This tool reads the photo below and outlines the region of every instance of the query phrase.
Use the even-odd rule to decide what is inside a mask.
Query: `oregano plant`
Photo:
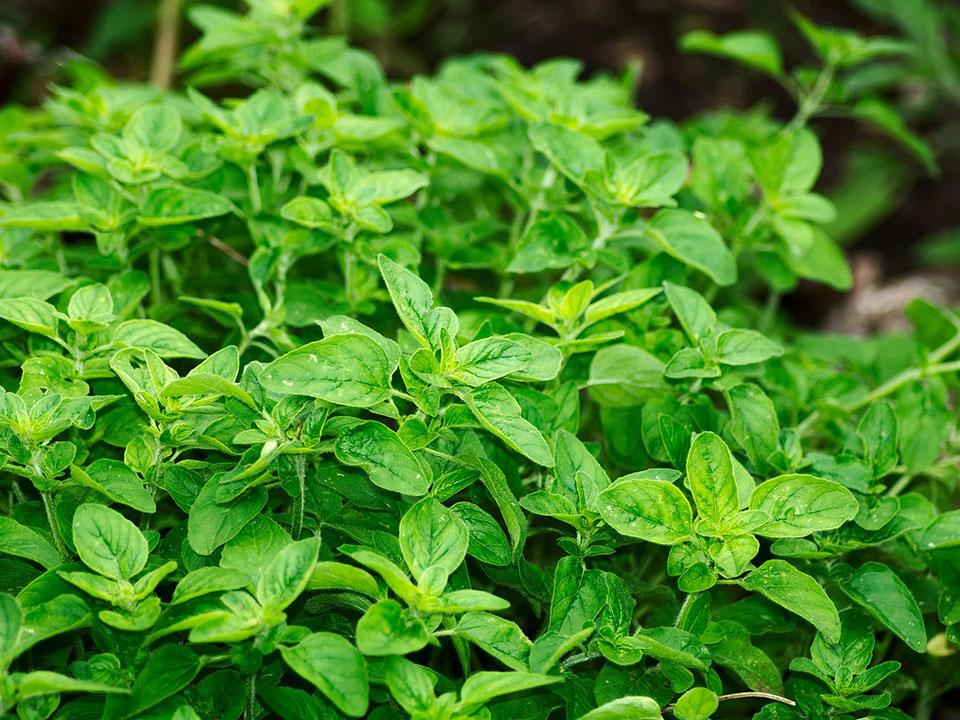
[[[447,60],[434,75],[389,81],[373,54],[317,32],[321,0],[250,1],[243,11],[193,4],[187,14],[201,35],[179,58],[181,85],[172,89],[121,82],[84,60],[70,60],[40,106],[4,108],[0,175],[0,716],[22,718],[497,720],[943,719],[960,684],[960,313],[919,299],[906,308],[913,332],[852,339],[795,325],[779,301],[804,281],[849,290],[852,272],[826,227],[837,217],[834,205],[816,189],[823,163],[815,119],[829,113],[877,125],[931,169],[936,159],[891,107],[868,95],[863,74],[917,50],[910,42],[793,20],[812,53],[789,71],[776,41],[762,32],[689,33],[682,48],[738,62],[775,79],[797,103],[793,117],[730,108],[679,121],[650,117],[633,104],[634,72],[584,77],[579,62],[558,58],[527,68],[508,56],[483,54]]]

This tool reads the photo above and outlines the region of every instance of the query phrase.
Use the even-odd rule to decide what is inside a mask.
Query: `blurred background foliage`
[[[688,30],[704,28],[720,33],[751,27],[771,33],[782,45],[789,64],[809,61],[811,51],[789,19],[793,7],[820,24],[849,27],[864,35],[886,34],[909,40],[914,50],[907,57],[874,64],[854,79],[895,105],[929,147],[936,163],[923,163],[885,135],[845,118],[820,117],[816,121],[827,161],[820,189],[834,200],[839,212],[831,234],[851,249],[857,290],[883,288],[894,312],[898,313],[902,295],[939,293],[938,301],[955,302],[960,298],[960,68],[960,3],[950,0],[799,0],[789,3],[766,0],[331,0],[329,9],[318,16],[323,30],[370,49],[382,60],[390,76],[399,79],[434,70],[446,57],[482,50],[512,54],[527,66],[549,57],[568,56],[582,60],[586,72],[638,67],[637,103],[651,115],[682,119],[721,107],[757,108],[787,118],[794,104],[772,80],[726,62],[680,51],[677,40]],[[180,47],[195,40],[196,31],[183,16],[193,0],[5,0],[0,6],[0,100],[34,104],[43,98],[47,84],[58,79],[65,61],[77,52],[122,78],[149,78],[155,30],[164,8],[177,10]],[[851,325],[835,307],[840,300],[828,291],[810,288],[792,301],[799,320],[856,332],[876,329]],[[235,8],[240,0],[214,0],[216,4]]]

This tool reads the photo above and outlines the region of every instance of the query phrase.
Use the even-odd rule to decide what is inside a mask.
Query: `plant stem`
[[[262,210],[262,201],[259,187],[256,163],[257,162],[253,161],[246,165],[246,173],[249,197],[253,214],[258,215]]]
[[[41,492],[41,496],[54,543],[56,549],[62,560],[67,559],[67,554],[66,547],[57,522],[55,512],[55,501],[52,494],[48,492]]]
[[[256,716],[256,709],[257,705],[256,700],[256,674],[254,673],[249,676],[247,684],[247,690],[246,707],[244,713],[244,720],[254,720]]]
[[[154,246],[149,250],[149,269],[151,289],[151,302],[154,308],[162,304],[162,292],[160,262],[160,251],[158,247]]]
[[[788,698],[771,693],[761,692],[739,692],[717,696],[718,702],[741,699],[762,699],[769,700],[792,706],[796,706],[796,702]],[[662,709],[662,714],[673,714],[673,706]]]
[[[160,0],[158,12],[158,25],[154,40],[151,74],[151,83],[162,89],[166,89],[170,87],[173,76],[176,52],[180,10],[180,0]]]

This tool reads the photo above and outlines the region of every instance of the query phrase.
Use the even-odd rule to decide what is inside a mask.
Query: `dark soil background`
[[[677,51],[677,39],[689,29],[706,28],[721,32],[756,26],[774,34],[783,45],[788,65],[810,61],[811,52],[786,15],[791,4],[775,0],[332,0],[333,10],[319,14],[319,22],[376,52],[394,78],[432,70],[447,56],[480,50],[510,53],[528,65],[559,54],[582,59],[586,72],[621,69],[628,61],[640,60],[643,68],[636,101],[650,115],[682,119],[708,109],[726,106],[745,108],[762,101],[786,118],[794,111],[790,101],[773,81],[729,63]],[[850,247],[857,276],[880,284],[926,272],[960,279],[960,252],[934,267],[921,261],[923,242],[933,235],[954,232],[960,245],[960,104],[941,103],[913,118],[913,128],[938,145],[943,176],[930,177],[890,139],[849,120],[816,120],[823,141],[826,164],[820,190],[828,192],[843,185],[856,152],[883,157],[884,179],[890,198],[883,210],[863,226],[844,230],[839,239]],[[121,77],[141,79],[149,75],[150,50],[158,0],[0,0],[0,101],[39,102],[49,81],[56,78],[58,62],[71,51],[93,58]],[[897,33],[863,11],[869,0],[796,0],[792,5],[821,24],[850,27],[866,35]],[[804,287],[786,305],[803,324],[818,325],[845,300],[821,288]],[[193,40],[193,29],[184,21],[181,31],[181,46]],[[953,51],[960,69],[960,37],[953,37]],[[944,0],[944,5],[960,15],[960,2]],[[209,0],[220,5],[240,5],[239,0]]]

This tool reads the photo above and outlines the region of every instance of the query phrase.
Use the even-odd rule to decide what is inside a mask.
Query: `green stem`
[[[254,720],[256,716],[256,710],[257,706],[256,699],[256,675],[255,673],[249,676],[247,684],[247,689],[246,706],[244,714],[244,720]]]
[[[252,161],[246,167],[246,173],[249,197],[253,214],[256,215],[262,211],[262,200],[259,187],[256,162]]]
[[[59,528],[55,513],[55,501],[51,492],[41,492],[41,497],[43,502],[44,508],[56,550],[64,561],[67,557],[67,550]]]
[[[154,246],[149,250],[149,269],[151,288],[151,303],[154,308],[159,307],[162,303],[161,269],[160,266],[160,251],[158,247]]]
[[[162,90],[170,87],[174,71],[177,48],[177,39],[180,15],[180,0],[160,0],[158,15],[158,23],[154,41],[151,74],[151,82]]]

